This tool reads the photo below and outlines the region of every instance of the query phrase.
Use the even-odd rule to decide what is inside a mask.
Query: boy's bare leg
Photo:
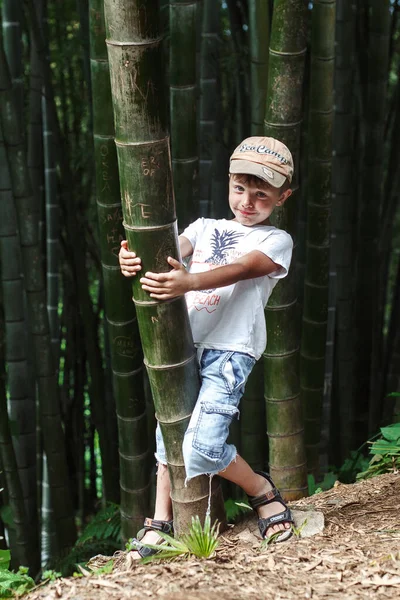
[[[255,473],[243,458],[237,455],[236,460],[229,465],[225,470],[219,473],[220,476],[238,485],[250,496],[258,496],[271,490],[273,488],[266,479]],[[282,512],[284,508],[280,502],[273,502],[269,504],[256,509],[260,518],[267,518]],[[281,523],[269,527],[266,533],[267,537],[290,528],[290,523]]]
[[[170,481],[167,466],[159,463],[158,465],[156,489],[156,495],[154,519],[157,520],[169,521],[173,519],[172,510],[172,503],[170,495]],[[160,538],[156,531],[148,531],[142,539],[141,542],[145,544],[156,544]],[[139,554],[133,551],[137,558],[140,558]]]

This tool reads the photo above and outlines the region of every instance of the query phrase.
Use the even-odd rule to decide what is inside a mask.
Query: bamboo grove
[[[117,265],[120,241],[125,238],[139,251],[147,270],[166,270],[166,255],[178,256],[177,233],[198,217],[228,218],[227,179],[229,155],[240,140],[253,134],[277,137],[289,146],[296,162],[292,197],[273,219],[294,238],[295,250],[289,276],[276,288],[265,313],[269,344],[251,376],[232,435],[240,452],[253,468],[268,470],[288,500],[307,495],[307,472],[318,478],[333,465],[338,467],[383,425],[400,420],[400,407],[393,392],[400,392],[400,179],[397,166],[400,152],[400,4],[399,0],[197,0],[189,1],[83,0],[1,0],[0,89],[0,263],[1,274],[0,499],[0,547],[11,547],[14,566],[26,564],[35,575],[44,565],[53,565],[72,548],[84,525],[102,507],[119,505],[122,541],[134,536],[154,503],[154,434],[156,417],[162,426],[173,485],[174,513],[178,530],[207,508],[208,480],[201,478],[186,488],[180,443],[199,390],[195,356],[184,300],[152,303],[137,283],[124,280]],[[224,521],[221,487],[216,479],[212,503],[214,517]],[[237,497],[237,489],[223,484],[224,495]]]

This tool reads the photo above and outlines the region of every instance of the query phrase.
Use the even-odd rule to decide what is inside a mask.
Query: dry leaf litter
[[[267,599],[272,600],[327,599],[357,600],[374,598],[400,600],[400,474],[392,473],[349,485],[338,483],[330,490],[291,504],[296,513],[296,522],[300,529],[300,537],[293,537],[289,542],[262,547],[254,517],[249,517],[222,534],[215,558],[206,560],[193,559],[154,563],[145,565],[131,560],[128,553],[117,554],[112,574],[104,575],[91,574],[80,578],[63,578],[32,591],[27,600],[104,600],[160,598],[164,600],[209,600],[211,596],[221,600]],[[94,569],[103,565],[111,558],[98,556],[90,561],[89,568]]]

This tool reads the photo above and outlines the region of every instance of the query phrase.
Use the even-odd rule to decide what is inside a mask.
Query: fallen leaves
[[[293,505],[301,510],[312,508],[323,512],[325,519],[325,530],[314,537],[300,539],[293,537],[289,542],[262,547],[254,517],[240,523],[222,536],[215,560],[176,560],[172,562],[147,565],[127,560],[127,553],[118,553],[113,573],[99,576],[85,569],[84,577],[77,579],[60,579],[53,583],[33,590],[26,598],[30,600],[133,600],[144,598],[166,600],[209,600],[212,595],[218,600],[258,600],[266,598],[277,600],[299,600],[305,598],[316,600],[397,600],[400,596],[400,555],[398,542],[400,531],[400,475],[388,474],[352,485],[341,484],[328,491],[300,501]],[[89,566],[93,569],[101,567],[109,561],[110,557],[97,557]]]

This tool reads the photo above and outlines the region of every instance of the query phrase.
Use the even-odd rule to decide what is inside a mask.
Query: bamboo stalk
[[[149,511],[150,461],[145,398],[143,384],[143,358],[134,305],[131,299],[131,284],[121,274],[118,260],[119,242],[124,236],[117,158],[114,136],[114,126],[109,69],[105,39],[103,0],[90,0],[91,58],[94,125],[94,143],[96,167],[96,188],[98,220],[101,242],[102,267],[105,292],[106,316],[111,354],[111,363],[119,433],[119,447],[122,539],[126,540],[136,535]]]
[[[299,354],[299,339],[297,309],[297,291],[294,254],[289,275],[275,289],[266,308],[266,317],[268,342],[264,357],[264,392],[266,407],[270,472],[277,486],[288,499],[298,498],[307,494],[307,478],[304,442],[304,429],[300,397],[298,364]],[[301,102],[306,48],[306,8],[302,0],[290,1],[278,0],[275,2],[271,30],[267,102],[264,129],[265,134],[283,141],[292,152],[296,170],[299,165],[300,131],[302,119],[302,106]],[[273,216],[275,225],[284,229],[296,239],[297,210],[295,193],[278,213],[275,209]],[[298,189],[297,170],[292,186],[294,192]]]
[[[268,73],[269,40],[270,30],[270,17],[269,4],[264,0],[249,0],[249,37],[251,87],[251,135],[262,135],[263,133],[266,96],[267,95]]]
[[[196,113],[196,98],[197,94],[196,77],[196,36],[197,0],[176,0],[169,3],[169,25],[170,35],[169,58],[171,147],[173,178],[179,229],[181,230],[193,221],[193,217],[197,212],[196,208],[199,164]]]
[[[354,404],[354,361],[355,357],[354,342],[354,305],[353,284],[355,271],[354,236],[354,225],[356,218],[357,206],[353,189],[353,161],[355,117],[354,112],[354,11],[353,6],[346,0],[337,0],[336,22],[335,101],[335,109],[333,135],[333,143],[334,155],[332,169],[332,196],[335,208],[335,218],[332,223],[335,239],[333,247],[333,259],[336,265],[337,279],[336,324],[336,355],[333,382],[333,418],[334,426],[340,433],[334,452],[334,464],[342,464],[353,446],[352,431]]]
[[[355,369],[356,391],[356,408],[354,417],[355,445],[365,440],[376,428],[377,413],[379,412],[380,396],[377,390],[380,386],[381,359],[381,334],[378,316],[378,286],[379,282],[378,237],[382,204],[382,182],[384,135],[386,108],[385,98],[388,78],[388,63],[390,20],[390,0],[367,0],[367,58],[362,75],[362,85],[364,85],[364,110],[362,128],[364,143],[362,154],[362,183],[358,219],[358,251],[356,281],[356,300],[357,310],[355,315],[356,337],[356,365]]]
[[[308,211],[305,282],[301,348],[301,397],[305,410],[305,428],[307,457],[309,470],[317,474],[319,469],[323,395],[324,390],[326,344],[328,313],[329,272],[330,259],[331,185],[332,153],[333,91],[335,17],[335,0],[316,0],[313,5],[312,16],[311,47],[311,66],[309,120],[308,201]]]
[[[50,343],[48,320],[46,308],[44,283],[41,265],[41,255],[38,237],[38,217],[31,190],[23,137],[19,128],[20,122],[11,92],[11,82],[1,42],[0,47],[0,116],[6,148],[14,198],[16,205],[28,306],[32,338],[45,450],[49,461],[49,475],[52,488],[58,536],[60,548],[67,548],[72,546],[75,536],[75,528],[69,486],[63,434],[62,430],[56,377]]]
[[[165,94],[163,82],[162,50],[159,23],[158,1],[152,0],[143,5],[140,1],[106,0],[104,4],[106,21],[107,41],[115,124],[115,137],[118,157],[124,225],[129,247],[134,249],[141,258],[143,271],[164,272],[169,269],[166,259],[168,255],[179,259],[179,254],[168,135],[166,127]],[[189,527],[193,515],[204,517],[207,508],[209,483],[206,476],[195,478],[185,487],[185,472],[182,451],[182,442],[199,389],[199,381],[196,358],[185,301],[183,296],[168,302],[153,301],[142,289],[138,278],[134,278],[132,288],[144,354],[158,420],[160,424],[166,448],[171,483],[175,530],[178,534]],[[217,516],[222,520],[220,487],[216,485],[212,506],[213,519]]]
[[[200,92],[199,115],[199,136],[200,140],[199,167],[199,204],[200,216],[208,217],[210,210],[210,188],[212,165],[212,157],[215,132],[215,124],[217,100],[217,82],[219,43],[219,18],[220,4],[219,0],[203,0],[202,9],[201,43],[200,62]]]

